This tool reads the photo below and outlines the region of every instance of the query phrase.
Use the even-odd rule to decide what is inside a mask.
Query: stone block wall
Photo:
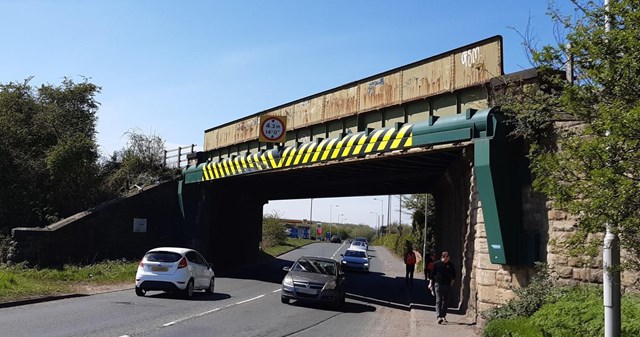
[[[559,245],[575,234],[577,228],[576,219],[565,212],[553,208],[543,195],[532,191],[531,186],[525,186],[522,191],[523,201],[523,227],[527,235],[538,235],[540,244],[536,253],[540,262],[547,262],[553,282],[557,285],[596,284],[602,284],[603,274],[603,264],[602,251],[594,258],[584,256],[573,257]],[[489,260],[484,220],[478,194],[474,184],[472,184],[469,215],[472,225],[475,229],[475,238],[474,279],[477,290],[477,313],[479,318],[482,311],[507,303],[509,299],[514,298],[515,294],[513,290],[527,285],[530,281],[534,271],[532,267],[526,266],[512,266],[491,264]],[[622,291],[638,291],[640,287],[640,275],[634,272],[624,271],[621,276]],[[602,241],[602,234],[598,235],[592,235],[587,239]],[[621,258],[624,262],[624,251]]]

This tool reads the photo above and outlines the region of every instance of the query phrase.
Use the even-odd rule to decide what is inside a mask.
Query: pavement
[[[411,316],[410,337],[423,336],[439,336],[474,337],[481,335],[481,331],[471,319],[463,314],[456,312],[456,309],[450,309],[446,317],[448,322],[438,325],[435,312],[435,299],[428,291],[427,287],[428,283],[423,279],[415,279],[421,275],[414,275],[414,285],[407,286],[407,291],[410,304]]]
[[[450,308],[447,315],[448,323],[438,324],[435,312],[435,297],[430,294],[424,273],[415,271],[414,276],[413,285],[405,285],[406,296],[410,310],[410,328],[407,337],[431,336],[472,337],[481,336],[481,330],[472,319],[456,308]],[[385,266],[385,272],[388,277],[404,280],[405,276],[405,266],[403,260],[382,247],[376,246],[376,254],[379,255],[385,254],[384,261],[393,261]]]

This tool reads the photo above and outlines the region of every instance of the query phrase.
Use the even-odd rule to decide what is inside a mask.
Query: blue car
[[[341,254],[342,258],[341,265],[343,269],[348,269],[369,272],[370,261],[371,257],[368,255],[366,250],[360,249],[347,249],[344,254]]]

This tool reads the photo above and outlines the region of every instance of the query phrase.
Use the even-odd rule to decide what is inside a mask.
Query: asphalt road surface
[[[0,309],[0,336],[107,336],[111,337],[130,336],[312,336],[410,336],[409,292],[403,278],[404,268],[401,261],[383,248],[371,247],[371,273],[347,273],[347,302],[341,309],[321,305],[293,303],[288,305],[280,303],[280,283],[285,274],[281,267],[289,266],[301,255],[325,256],[338,260],[348,244],[315,243],[285,254],[270,262],[242,268],[232,272],[216,274],[215,294],[209,295],[197,291],[192,299],[186,300],[174,294],[149,291],[145,297],[137,297],[132,289]]]

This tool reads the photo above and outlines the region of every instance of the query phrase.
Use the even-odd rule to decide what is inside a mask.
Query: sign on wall
[[[145,218],[134,218],[133,221],[133,232],[136,233],[146,233],[147,231],[147,219]]]
[[[286,140],[286,116],[267,116],[260,116],[259,139],[260,142],[265,142],[284,143]]]

